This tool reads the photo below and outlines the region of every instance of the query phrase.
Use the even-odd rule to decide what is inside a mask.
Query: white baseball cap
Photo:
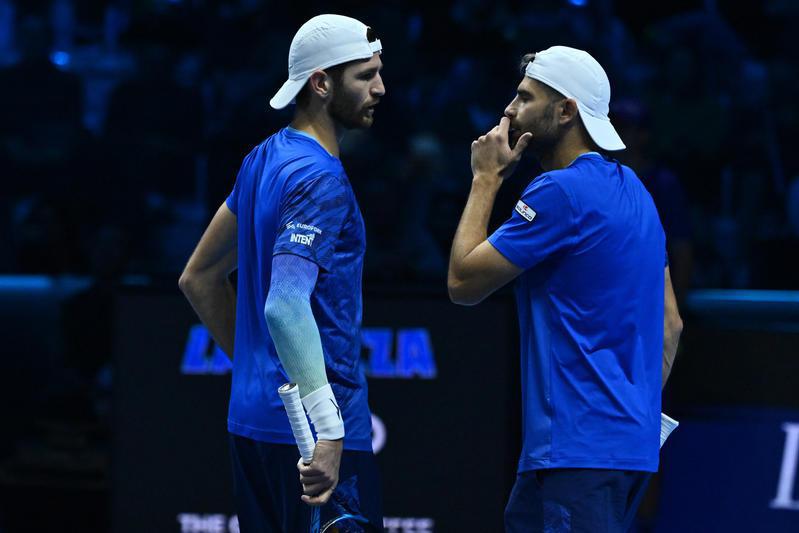
[[[556,90],[568,98],[574,99],[577,103],[579,114],[591,138],[600,148],[610,151],[626,149],[625,145],[611,123],[608,116],[610,97],[610,86],[608,77],[599,63],[588,53],[578,49],[562,46],[554,46],[535,54],[534,60],[527,64],[525,75],[541,82]]]
[[[324,14],[312,18],[302,25],[292,40],[288,57],[288,79],[277,92],[270,101],[271,108],[281,109],[292,103],[313,72],[319,69],[323,69],[355,60],[371,58],[374,53],[381,53],[382,47],[379,38],[370,43],[367,37],[368,26],[355,19],[334,14]]]

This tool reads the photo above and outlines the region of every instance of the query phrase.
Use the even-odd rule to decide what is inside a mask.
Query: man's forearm
[[[679,342],[683,327],[683,323],[679,313],[678,307],[671,281],[670,269],[667,265],[664,272],[664,310],[663,329],[664,333],[663,340],[662,383],[664,388],[671,372],[678,348]]]
[[[470,194],[456,232],[453,242],[449,265],[449,277],[450,281],[461,279],[465,274],[462,270],[464,258],[487,238],[487,227],[494,204],[498,188],[486,180],[482,180],[476,176],[473,180]]]
[[[269,294],[265,307],[265,318],[280,360],[290,380],[298,384],[300,396],[304,397],[322,387],[328,383],[321,337],[312,310],[310,302],[289,295],[279,294],[280,290],[274,290]]]
[[[290,381],[297,384],[302,402],[320,441],[343,439],[345,432],[341,412],[331,386],[328,382],[321,336],[313,312],[310,299],[318,274],[318,267],[310,261],[290,254],[278,254],[273,260],[272,280],[264,308],[264,316],[281,363]]]
[[[204,283],[198,280],[181,282],[182,290],[200,319],[209,331],[215,341],[228,357],[233,361],[234,353],[235,324],[236,310],[236,293],[230,281],[226,280],[214,283]]]
[[[665,387],[667,381],[670,375],[679,345],[679,341],[682,329],[682,323],[669,325],[665,330],[664,335],[662,370],[662,387]]]

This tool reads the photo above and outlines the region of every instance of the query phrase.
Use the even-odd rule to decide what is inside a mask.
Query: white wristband
[[[314,391],[302,398],[303,405],[313,425],[319,440],[337,440],[343,438],[345,434],[343,422],[340,409],[334,395],[330,384],[327,384],[322,387]]]

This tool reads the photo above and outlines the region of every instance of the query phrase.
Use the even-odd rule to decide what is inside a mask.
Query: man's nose
[[[370,93],[374,96],[381,97],[385,94],[385,87],[381,76],[378,73],[376,83],[372,88]]]

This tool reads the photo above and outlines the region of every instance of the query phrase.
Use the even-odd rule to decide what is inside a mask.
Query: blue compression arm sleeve
[[[280,360],[290,380],[298,385],[301,398],[328,384],[325,368],[325,364],[320,335],[311,307],[310,298],[318,277],[319,268],[313,261],[291,254],[277,254],[273,258],[270,286],[264,309],[266,321]]]

